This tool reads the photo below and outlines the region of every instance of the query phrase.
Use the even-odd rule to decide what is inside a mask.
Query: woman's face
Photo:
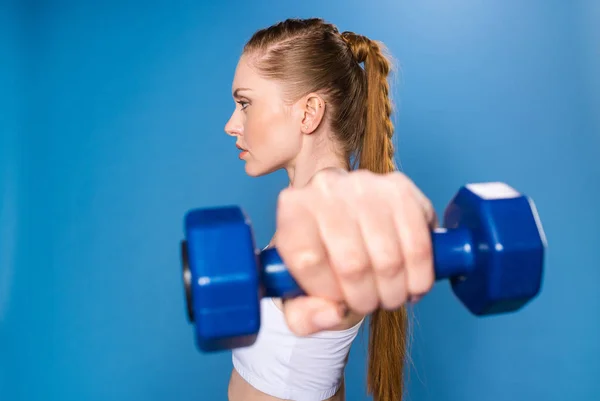
[[[303,117],[300,109],[284,102],[282,88],[279,83],[264,78],[258,75],[248,61],[248,56],[243,55],[238,62],[232,86],[233,96],[236,103],[235,109],[225,127],[226,133],[236,138],[236,144],[240,149],[240,159],[246,162],[245,168],[248,175],[255,176],[263,175],[287,167],[293,163],[301,148],[302,142],[301,126]]]

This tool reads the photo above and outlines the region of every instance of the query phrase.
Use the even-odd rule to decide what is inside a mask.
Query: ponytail
[[[366,37],[349,32],[343,32],[342,37],[349,45],[355,58],[359,63],[364,62],[364,71],[367,83],[366,110],[364,131],[357,150],[358,168],[383,174],[395,171],[393,138],[394,128],[391,120],[392,108],[389,92],[388,77],[391,67],[390,63],[383,53],[383,45]],[[408,348],[406,335],[409,317],[405,306],[393,311],[378,309],[371,315],[370,322],[368,367],[367,376],[367,389],[375,401],[401,401],[403,394],[404,364]]]

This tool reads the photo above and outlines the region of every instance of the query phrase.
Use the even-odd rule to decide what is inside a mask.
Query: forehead
[[[232,92],[239,88],[247,88],[255,92],[275,92],[279,91],[279,86],[275,81],[267,79],[258,74],[258,73],[251,63],[251,59],[246,55],[242,55],[240,58],[236,67],[235,73],[232,85]]]

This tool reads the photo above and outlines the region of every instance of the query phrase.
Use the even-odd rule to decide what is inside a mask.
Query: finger
[[[392,207],[388,204],[389,198],[380,200],[372,198],[366,201],[364,211],[376,211],[372,213],[360,213],[360,223],[363,236],[366,240],[366,245],[370,259],[377,289],[380,306],[387,310],[397,309],[407,301],[406,282],[406,276],[400,237],[394,221]]]
[[[349,308],[357,313],[366,314],[373,311],[378,306],[379,302],[376,285],[370,266],[370,260],[357,218],[359,211],[358,202],[353,200],[355,191],[345,191],[336,192],[349,194],[347,198],[338,197],[322,200],[323,207],[319,208],[317,219],[321,236],[324,242],[330,265],[338,279],[345,300]]]
[[[417,199],[424,213],[430,229],[432,230],[439,227],[439,222],[437,214],[431,202],[417,186],[413,181],[409,180],[405,180],[406,184],[410,187]]]
[[[327,330],[332,330],[342,322],[345,314],[343,305],[337,302],[318,297],[305,296],[295,298],[286,300],[283,304],[283,310],[287,325],[293,333],[300,336],[304,336]]]
[[[417,298],[422,296],[430,290],[433,285],[434,280],[433,259],[431,237],[428,218],[424,213],[423,206],[418,200],[411,185],[406,183],[406,179],[400,179],[397,183],[394,199],[394,218],[399,236],[403,253],[406,276],[407,295],[412,298]]]
[[[315,216],[311,213],[312,199],[307,198],[307,193],[302,191],[284,190],[279,197],[277,211],[277,230],[274,241],[278,253],[292,276],[303,290],[308,294],[334,300],[342,300],[343,296],[336,277],[329,267],[327,253],[321,237]]]

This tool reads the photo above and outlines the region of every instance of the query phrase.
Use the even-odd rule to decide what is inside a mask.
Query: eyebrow
[[[249,88],[236,88],[233,93],[233,97],[235,98],[239,97],[239,92],[244,91],[251,91],[251,89]]]

